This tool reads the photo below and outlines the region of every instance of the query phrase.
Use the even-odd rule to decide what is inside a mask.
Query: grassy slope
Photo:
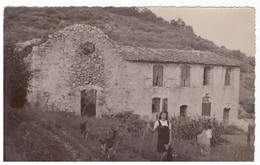
[[[254,111],[254,80],[255,76],[254,71],[254,59],[250,59],[239,51],[235,51],[229,50],[224,47],[219,48],[212,42],[195,35],[191,26],[182,26],[172,25],[162,19],[155,16],[152,12],[148,11],[140,13],[133,8],[115,8],[111,7],[103,8],[97,7],[93,8],[83,7],[70,7],[64,8],[60,7],[52,8],[32,8],[20,7],[18,8],[6,8],[4,15],[4,33],[5,39],[13,38],[14,40],[21,41],[26,41],[35,38],[46,38],[48,34],[50,34],[65,27],[76,23],[87,24],[99,27],[101,29],[113,40],[117,41],[120,45],[140,46],[156,48],[169,48],[210,51],[218,53],[232,58],[241,60],[243,64],[241,68],[240,102],[247,111]]]
[[[4,115],[5,119],[4,130],[5,130],[4,139],[4,161],[11,161],[15,160],[20,161],[98,161],[102,160],[100,145],[97,139],[102,139],[105,137],[109,137],[108,129],[113,126],[116,130],[119,130],[117,118],[105,117],[98,120],[94,118],[87,120],[89,121],[92,135],[90,139],[84,139],[80,132],[80,124],[83,120],[83,118],[79,116],[75,116],[64,112],[51,112],[26,109],[11,109],[6,106]],[[173,146],[178,155],[175,161],[202,161],[206,160],[211,161],[253,161],[254,157],[254,148],[253,146],[225,144],[212,147],[212,154],[206,157],[201,155],[198,147],[194,141],[184,140],[178,139],[173,137]],[[116,161],[141,161],[158,160],[158,156],[156,152],[156,148],[157,134],[149,132],[143,131],[146,127],[146,123],[142,127],[142,131],[136,132],[134,130],[128,131],[123,127],[121,127],[122,133],[118,131]],[[122,126],[131,126],[135,121]],[[129,119],[136,121],[135,117]]]

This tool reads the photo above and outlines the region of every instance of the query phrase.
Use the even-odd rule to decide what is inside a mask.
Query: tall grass
[[[159,156],[156,151],[157,141],[157,133],[152,133],[146,130],[146,122],[141,120],[139,116],[130,112],[124,112],[111,116],[105,116],[101,118],[86,118],[63,112],[57,112],[39,111],[28,109],[15,109],[5,108],[5,122],[4,126],[5,130],[4,136],[5,146],[5,160],[50,161],[66,161],[64,160],[74,161],[78,159],[86,161],[97,160],[102,160],[101,157],[99,139],[107,138],[111,136],[110,132],[111,128],[118,130],[117,143],[117,148],[116,161],[159,161]],[[200,155],[199,148],[196,143],[196,139],[188,139],[182,138],[173,133],[172,147],[177,153],[176,161],[254,161],[254,146],[240,146],[226,143],[212,146],[212,151],[210,156],[204,157]],[[83,121],[87,121],[90,125],[92,136],[90,139],[84,139],[80,132],[80,125]],[[177,125],[176,120],[173,127]],[[13,151],[13,156],[9,156]]]

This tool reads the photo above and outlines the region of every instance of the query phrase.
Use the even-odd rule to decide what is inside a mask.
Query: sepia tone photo
[[[187,7],[86,7],[16,7],[6,6],[4,10],[4,138],[4,161],[147,161],[254,161],[255,144],[255,9],[247,7],[233,8]]]

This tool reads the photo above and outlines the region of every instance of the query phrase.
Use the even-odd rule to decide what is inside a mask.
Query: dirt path
[[[97,154],[95,150],[91,148],[91,146],[86,144],[86,139],[82,138],[76,138],[71,134],[69,132],[62,130],[60,130],[56,132],[55,131],[49,132],[54,139],[65,147],[67,151],[71,153],[72,157],[72,161],[90,161],[94,160],[96,161],[100,160],[100,158]]]

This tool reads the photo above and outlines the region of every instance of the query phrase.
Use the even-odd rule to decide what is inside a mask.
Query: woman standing
[[[163,153],[167,151],[166,150],[165,145],[170,145],[171,143],[171,124],[169,123],[168,116],[168,112],[166,111],[162,111],[159,115],[159,120],[158,120],[154,123],[154,127],[152,129],[149,123],[147,126],[148,128],[151,132],[155,132],[157,129],[158,134],[157,145],[157,152],[161,154],[162,157],[163,155]]]

